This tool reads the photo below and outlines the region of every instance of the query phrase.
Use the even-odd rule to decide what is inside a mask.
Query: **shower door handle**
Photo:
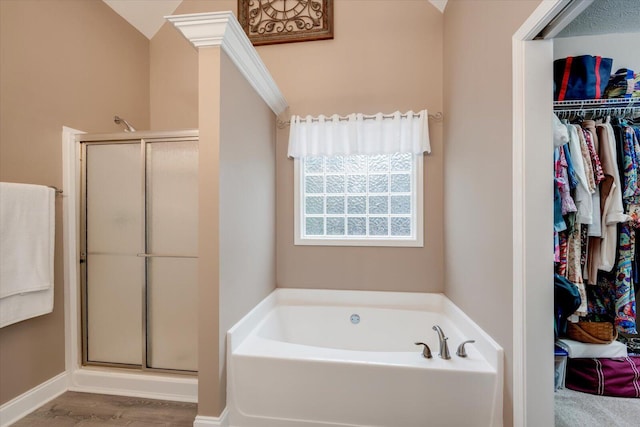
[[[151,258],[155,257],[164,258],[198,258],[198,256],[185,255],[171,254],[155,254],[139,253],[138,252],[137,257]]]

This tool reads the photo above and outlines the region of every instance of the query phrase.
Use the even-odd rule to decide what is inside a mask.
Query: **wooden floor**
[[[12,427],[37,427],[44,426],[55,427],[78,426],[88,427],[107,426],[153,427],[161,426],[182,427],[192,427],[196,415],[197,405],[193,403],[174,402],[139,398],[73,392],[72,392],[65,393],[46,404],[24,418],[13,424]]]

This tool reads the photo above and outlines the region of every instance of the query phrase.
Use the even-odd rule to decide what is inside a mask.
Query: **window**
[[[426,109],[416,113],[410,112],[403,114],[396,112],[389,115],[377,114],[373,116],[354,114],[345,117],[335,116],[304,117],[291,116],[288,156],[294,158],[295,176],[295,245],[387,246],[423,246],[423,153],[430,151]]]
[[[296,207],[295,244],[303,245],[422,246],[422,156],[409,153],[394,153],[379,155],[319,156],[296,159]]]

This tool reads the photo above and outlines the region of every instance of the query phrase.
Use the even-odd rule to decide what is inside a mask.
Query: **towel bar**
[[[56,195],[60,195],[63,194],[63,190],[62,189],[58,189],[56,186],[52,186],[48,185],[50,186],[46,186],[55,190]]]

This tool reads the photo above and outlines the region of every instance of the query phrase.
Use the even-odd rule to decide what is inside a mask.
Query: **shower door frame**
[[[195,258],[199,257],[171,254],[147,254],[147,144],[169,142],[199,142],[199,132],[196,130],[162,132],[158,131],[106,134],[80,134],[77,139],[80,146],[80,240],[80,252],[79,256],[80,266],[80,312],[81,334],[81,365],[91,367],[125,368],[131,370],[153,373],[166,373],[190,376],[197,376],[199,371],[150,367],[148,362],[148,323],[147,319],[148,293],[148,260],[154,257]],[[114,145],[116,144],[138,144],[140,148],[140,169],[141,177],[140,200],[142,204],[141,225],[141,251],[137,256],[144,258],[141,289],[141,343],[142,349],[140,365],[134,364],[111,362],[91,361],[88,357],[88,307],[87,288],[88,284],[87,265],[87,147],[91,145]]]

